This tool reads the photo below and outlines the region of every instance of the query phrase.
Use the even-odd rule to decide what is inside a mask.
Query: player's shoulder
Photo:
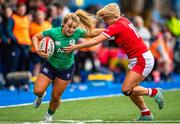
[[[60,31],[61,29],[61,27],[52,27],[54,28],[50,28],[49,30],[56,31]]]
[[[61,32],[61,28],[59,27],[55,27],[57,28],[50,28],[45,30],[44,32],[48,32],[53,34],[57,34],[55,33],[59,32],[57,33]]]
[[[120,26],[126,25],[131,23],[131,21],[127,18],[123,16],[119,18],[117,22],[117,24],[122,25]]]
[[[121,17],[116,20],[118,21],[114,21],[116,22],[109,26],[110,27],[115,27],[113,28],[118,27],[118,28],[124,25],[125,23],[126,25],[128,21],[129,23],[128,19],[122,16]]]
[[[86,32],[86,30],[82,28],[80,28],[78,27],[75,32],[75,33],[78,32],[76,33],[82,32]]]
[[[127,17],[121,16],[119,19],[119,21],[125,21],[129,22],[129,19]]]
[[[78,27],[75,31],[74,34],[75,35],[79,37],[81,37],[85,35],[87,31],[85,29],[81,28]]]

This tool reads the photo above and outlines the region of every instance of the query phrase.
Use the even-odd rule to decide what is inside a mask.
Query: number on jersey
[[[134,31],[135,35],[139,38],[140,36],[136,30],[136,29],[133,25],[132,23],[128,24],[128,26]]]

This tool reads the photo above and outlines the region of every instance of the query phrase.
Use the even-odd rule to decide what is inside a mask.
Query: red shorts
[[[154,58],[151,52],[150,51],[150,50],[146,52],[142,54],[142,55],[135,58],[129,59],[129,61],[128,68],[132,71],[136,72],[143,76],[147,77],[149,75],[153,68],[154,64]]]

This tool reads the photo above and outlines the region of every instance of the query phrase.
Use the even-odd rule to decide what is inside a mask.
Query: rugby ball
[[[51,57],[53,55],[55,47],[54,41],[49,37],[46,37],[42,39],[39,43],[39,50],[43,52],[49,56],[47,57]]]

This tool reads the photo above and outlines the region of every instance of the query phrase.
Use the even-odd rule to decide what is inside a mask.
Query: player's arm
[[[39,41],[43,39],[43,37],[42,33],[38,33],[36,34],[32,37],[32,41],[36,51],[40,50],[38,49],[39,43]]]
[[[99,35],[100,34],[106,29],[103,28],[97,28],[93,29],[90,33],[86,33],[85,37],[90,38],[92,38]]]
[[[64,47],[63,50],[64,51],[67,53],[71,53],[72,51],[82,49],[80,48],[90,47],[94,46],[102,42],[107,39],[108,39],[108,37],[102,34],[99,35],[89,40],[79,44],[73,45],[67,46],[69,47]]]
[[[43,39],[45,37],[42,35],[42,31],[41,33],[38,33],[33,36],[32,39],[33,44],[38,55],[42,57],[43,58],[47,58],[48,55],[44,53],[39,50],[39,41]]]

